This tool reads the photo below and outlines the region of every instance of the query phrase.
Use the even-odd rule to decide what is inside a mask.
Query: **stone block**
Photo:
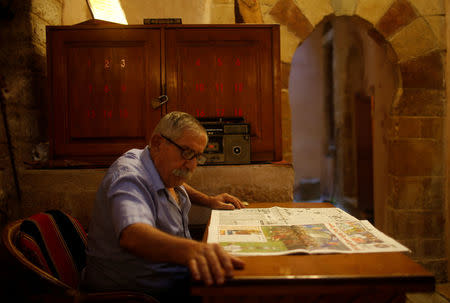
[[[3,113],[0,110],[0,144],[4,144],[7,143],[6,131],[4,121]]]
[[[415,88],[438,89],[444,89],[445,85],[444,75],[445,71],[444,60],[443,54],[439,50],[426,55],[402,62],[400,65],[400,70],[402,78],[403,88]]]
[[[30,39],[30,41],[26,41],[18,42],[12,40],[10,44],[4,45],[0,48],[0,58],[2,61],[2,72],[5,76],[9,73],[13,73],[19,70],[28,69],[30,62],[30,58],[34,55],[35,51]]]
[[[337,16],[348,15],[350,16],[354,14],[356,6],[359,1],[355,0],[330,0],[331,4],[334,9],[336,17]]]
[[[208,23],[217,24],[234,24],[235,20],[234,3],[232,4],[234,5],[228,4],[213,4],[211,5],[210,14],[210,22]]]
[[[0,167],[4,168],[4,165],[2,165],[4,162],[2,161],[6,161],[5,162],[6,166],[10,164],[6,164],[7,163],[9,162],[9,151],[8,146],[6,140],[5,141],[5,142],[0,143]]]
[[[292,146],[291,148],[292,137],[291,111],[289,100],[289,94],[287,89],[283,89],[281,96],[281,112],[282,134],[282,142],[283,160],[288,161],[286,162],[292,163]]]
[[[268,6],[268,5],[261,4],[260,9],[261,7],[261,15],[262,13],[264,23],[277,23],[275,22],[267,22],[265,21],[268,15],[269,17],[270,15],[269,13],[272,8],[272,6]],[[274,21],[272,18],[270,19]]]
[[[51,208],[58,208],[70,213],[79,219],[83,226],[88,224],[97,189],[105,173],[106,169],[86,169],[80,170],[64,169],[52,170],[28,169],[21,171],[19,177],[23,200],[22,205],[24,212],[28,215]],[[229,166],[206,166],[198,167],[192,179],[189,183],[195,188],[212,195],[226,192],[233,194],[246,201],[292,201],[294,172],[291,165],[253,165],[247,166],[231,165]],[[201,209],[191,215],[195,218],[193,223],[204,224],[210,216],[208,210]]]
[[[298,37],[303,40],[314,30],[312,25],[299,8],[295,4],[294,0],[279,0],[269,13],[272,15],[273,19],[279,23],[287,26],[288,30],[294,33]]]
[[[391,141],[389,145],[389,152],[390,156],[388,165],[390,173],[396,176],[442,176],[444,171],[443,146],[442,144],[431,140],[398,140],[396,141]]]
[[[31,191],[27,191],[22,188],[22,198],[21,205],[24,218],[40,212],[52,209],[58,209],[66,211],[68,209],[65,205],[64,196],[65,196],[64,192],[54,192],[50,194],[45,189],[41,190],[36,189]]]
[[[236,0],[213,0],[213,3],[220,4],[227,4],[234,5],[234,1]]]
[[[444,186],[442,177],[390,177],[391,193],[391,206],[396,209],[415,210],[442,210],[444,206],[444,194],[443,190]]]
[[[35,14],[41,19],[45,20],[48,25],[62,25],[62,15],[63,5],[60,1],[54,0],[31,0],[31,13]]]
[[[289,87],[289,80],[291,65],[290,63],[281,62],[281,88],[284,89],[288,89]]]
[[[327,16],[333,13],[335,11],[331,5],[330,0],[313,0],[315,1],[307,0],[294,0],[297,6],[313,26],[315,26],[323,20]]]
[[[388,205],[390,206],[386,206],[385,211],[384,229],[383,232],[392,237],[394,237],[395,228],[394,228],[396,223],[394,220],[394,216],[395,210],[389,205],[391,204],[390,202],[391,198],[388,198]],[[395,238],[402,239],[402,237],[401,237],[397,237]]]
[[[445,10],[444,0],[415,0],[410,2],[412,3],[412,4],[416,9],[420,15],[425,15],[423,16],[432,15],[443,15],[446,13]]]
[[[411,250],[412,254],[412,255],[417,251],[418,247],[418,240],[416,239],[401,239],[397,238],[396,241],[397,241],[406,247]]]
[[[92,214],[92,212],[95,201],[97,189],[94,190],[78,191],[66,193],[65,198],[66,204],[65,202],[66,210],[75,217],[76,217],[86,230],[88,231],[88,227]]]
[[[43,124],[42,114],[40,110],[32,109],[28,109],[21,107],[15,107],[15,110],[8,110],[8,114],[7,118],[10,134],[18,140],[25,140],[38,141],[44,137],[44,131],[45,127]]]
[[[299,38],[284,25],[280,25],[280,53],[281,61],[284,62],[291,62],[296,50],[300,44],[302,40]]]
[[[81,191],[75,192],[73,191],[69,192],[57,191],[51,192],[44,189],[39,190],[25,191],[22,190],[22,204],[23,216],[29,216],[36,213],[52,209],[58,209],[66,212],[77,218],[85,229],[87,229],[91,216],[93,206],[95,199],[96,191]]]
[[[54,170],[32,169],[24,171],[20,180],[21,184],[21,188],[25,191],[31,191],[35,188],[40,189],[45,189],[52,192],[71,192],[96,191],[107,169],[84,169],[80,170],[74,169],[60,169]]]
[[[95,198],[96,192],[105,172],[105,169],[63,170],[24,170],[20,175],[20,183],[22,195],[22,207],[25,216],[42,211],[54,208],[63,210],[76,217],[86,229],[87,228]]]
[[[294,172],[291,165],[279,165],[266,164],[262,165],[249,165],[241,166],[237,165],[217,166],[206,166],[198,167],[192,178],[188,183],[199,190],[207,194],[214,195],[226,192],[235,195],[245,201],[272,202],[279,201],[293,201],[293,195]]]
[[[443,118],[422,118],[424,119],[420,119],[421,123],[421,137],[424,138],[428,138],[442,141],[443,139],[444,126],[444,122]]]
[[[261,9],[262,14],[263,18],[263,22],[266,24],[278,24],[280,23],[276,21],[270,13],[272,7],[262,6]]]
[[[368,21],[375,25],[385,14],[391,5],[393,4],[394,0],[367,0],[363,1],[359,1],[356,8],[355,14]]]
[[[424,18],[427,21],[431,28],[432,32],[433,32],[438,43],[438,48],[442,50],[446,49],[446,24],[445,17],[443,16],[429,16]]]
[[[440,117],[445,115],[445,90],[424,89],[404,88],[402,96],[398,100],[393,106],[392,111],[394,115],[417,116],[440,116]]]
[[[427,54],[439,47],[439,42],[435,37],[434,32],[424,18],[419,17],[404,27],[389,39],[393,48],[396,52],[399,60],[401,62]]]
[[[43,111],[47,111],[44,100],[45,100],[45,91],[46,79],[44,74],[32,72],[26,69],[19,69],[8,72],[5,76],[6,89],[4,94],[7,106],[13,105],[14,106],[22,106],[25,108],[34,109],[38,108]]]
[[[420,259],[416,260],[416,261],[429,271],[433,273],[435,276],[436,283],[440,283],[447,282],[447,266],[448,260],[443,258],[439,259]]]
[[[20,173],[25,167],[24,161],[31,161],[32,159],[32,155],[31,150],[32,152],[33,143],[22,140],[18,140],[17,138],[13,137],[11,138],[12,142],[15,164],[20,176]]]
[[[394,135],[391,137],[397,139],[414,138],[421,138],[428,139],[443,140],[443,122],[442,118],[432,118],[404,117],[393,117],[392,120],[394,131],[393,133],[391,130],[390,135]]]
[[[46,45],[41,43],[35,43],[35,41],[32,41],[32,45],[34,52],[32,58],[31,56],[30,64],[29,68],[30,67],[31,71],[37,72],[41,72],[45,73],[46,71]]]
[[[29,14],[27,8],[23,8],[23,10],[19,10],[15,14],[14,18],[11,20],[2,20],[2,27],[0,27],[0,34],[3,41],[7,41],[12,44],[16,42],[30,41],[30,37]],[[28,6],[30,1],[20,1],[24,4]]]
[[[42,19],[38,16],[32,13],[30,15],[31,36],[31,37],[34,44],[41,45],[45,48],[46,42],[46,26],[49,24]]]
[[[417,245],[416,250],[413,251],[413,257],[415,258],[419,258],[423,259],[425,258],[430,259],[434,259],[441,258],[445,257],[445,242],[444,240],[439,238],[440,239],[418,239],[417,241]]]
[[[420,119],[418,118],[403,117],[399,117],[397,118],[393,118],[393,120],[396,120],[397,128],[398,128],[397,133],[398,138],[418,138],[420,137],[421,127]]]
[[[260,4],[263,5],[273,7],[276,3],[279,0],[259,0]]]
[[[390,7],[376,25],[376,28],[387,38],[391,36],[399,30],[414,20],[417,16],[416,12],[411,5],[407,0],[396,0]]]
[[[1,165],[1,170],[0,168],[1,174],[0,181],[0,185],[3,191],[7,193],[7,194],[12,192],[16,190],[15,187],[14,181],[12,181],[14,177],[13,176],[10,159],[5,160],[7,161],[3,161],[0,163]]]
[[[439,211],[416,211],[396,210],[393,217],[394,221],[394,233],[393,231],[394,238],[407,238],[411,239],[432,238],[442,238],[444,235],[444,219],[442,213]]]
[[[236,4],[235,8],[238,7],[239,9],[240,18],[242,18],[243,22],[246,23],[263,23],[262,17],[262,13],[259,1],[253,0],[236,0]]]
[[[32,78],[31,74],[28,70],[22,69],[18,69],[5,75],[5,85],[6,87],[4,95],[8,105],[21,103],[21,104],[30,106],[34,105],[34,101],[36,100],[33,95],[32,82]]]

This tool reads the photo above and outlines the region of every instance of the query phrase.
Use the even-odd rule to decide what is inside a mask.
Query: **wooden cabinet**
[[[163,114],[174,110],[185,111],[197,117],[243,117],[251,126],[252,161],[268,161],[281,160],[281,136],[279,70],[279,29],[277,25],[145,25],[125,26],[113,24],[83,24],[72,26],[47,26],[48,70],[50,106],[50,147],[52,159],[73,159],[108,164],[120,154],[131,148],[142,148],[148,143],[153,129]],[[170,100],[162,106],[155,109],[151,106],[152,99],[165,94]]]

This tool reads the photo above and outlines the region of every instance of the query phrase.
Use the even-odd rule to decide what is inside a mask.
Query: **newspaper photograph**
[[[375,228],[369,221],[360,220],[337,208],[287,208],[274,207],[270,208],[252,208],[233,210],[213,210],[211,216],[208,232],[208,243],[219,243],[226,251],[235,255],[280,255],[298,253],[312,254],[329,253],[356,253],[379,252],[410,252],[410,250],[396,241]]]

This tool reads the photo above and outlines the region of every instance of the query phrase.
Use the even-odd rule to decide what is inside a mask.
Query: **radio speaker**
[[[223,137],[223,142],[225,163],[236,164],[246,164],[250,163],[250,136],[247,134],[228,134]]]

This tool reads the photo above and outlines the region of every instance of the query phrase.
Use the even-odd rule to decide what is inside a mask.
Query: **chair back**
[[[79,222],[71,216],[59,210],[51,210],[45,212],[36,214],[26,219],[13,222],[6,227],[3,233],[3,241],[5,246],[12,256],[28,268],[34,271],[42,278],[65,289],[78,289],[82,269],[86,266],[86,259],[85,250],[87,243],[87,235]]]

